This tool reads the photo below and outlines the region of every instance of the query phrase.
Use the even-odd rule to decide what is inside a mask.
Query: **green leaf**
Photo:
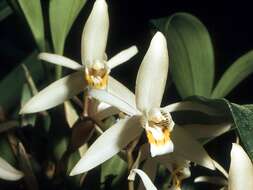
[[[49,15],[51,31],[52,38],[53,42],[54,50],[57,54],[63,54],[65,41],[70,29],[74,22],[77,16],[85,4],[87,0],[50,0],[49,9]]]
[[[252,160],[253,160],[253,137],[252,139],[253,133],[253,106],[251,105],[245,105],[245,106],[232,103],[225,99],[208,99],[203,97],[199,97],[195,96],[196,97],[191,97],[186,100],[188,100],[196,102],[203,104],[207,106],[211,106],[212,108],[216,108],[221,111],[223,110],[225,116],[226,114],[227,118],[227,119],[234,123],[236,129],[244,146],[246,151]]]
[[[7,4],[6,0],[2,0],[1,2],[0,0],[0,22],[2,21],[12,14],[13,11],[12,11],[11,7]]]
[[[228,68],[219,81],[214,90],[212,94],[212,97],[215,98],[220,98],[224,97],[235,87],[243,80],[250,75],[253,71],[253,51],[251,51],[242,56],[238,59]]]
[[[101,185],[101,189],[105,188],[105,190],[108,184],[110,188],[118,184],[122,178],[126,174],[127,170],[127,163],[123,160],[117,155],[114,156],[114,157],[102,164],[100,181]]]
[[[26,81],[26,78],[23,70],[21,65],[19,65],[12,71],[1,81],[0,82],[0,89],[1,93],[0,100],[0,106],[2,106],[4,110],[4,111],[8,111],[12,108],[17,105],[18,102],[21,95],[22,90],[24,82]],[[45,77],[44,69],[41,63],[37,58],[37,52],[33,52],[32,54],[25,59],[22,63],[23,64],[24,64],[28,67],[35,82],[38,82]]]
[[[166,37],[169,51],[171,71],[173,80],[174,80],[176,87],[180,94],[183,98],[194,95],[199,95],[207,97],[210,97],[214,79],[214,56],[213,49],[210,37],[208,32],[205,26],[195,17],[187,13],[177,13],[169,17],[151,21],[156,28],[162,32],[163,32]]]
[[[245,148],[251,159],[252,161],[253,159],[253,117],[253,111],[245,106],[243,106],[235,104],[230,104],[230,109],[235,123],[241,140]]]
[[[36,42],[40,50],[43,51],[45,50],[45,42],[44,27],[42,9],[40,0],[18,0],[20,6],[22,10],[29,25]]]

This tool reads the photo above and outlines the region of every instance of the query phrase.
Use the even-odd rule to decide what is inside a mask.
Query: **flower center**
[[[109,72],[104,63],[100,61],[96,60],[91,66],[87,66],[85,69],[85,79],[90,87],[97,89],[105,89],[107,85],[108,81]]]
[[[146,128],[146,133],[148,140],[149,143],[158,146],[162,146],[166,144],[166,143],[170,141],[170,134],[173,129],[174,125],[174,123],[170,115],[170,113],[167,113],[160,110],[161,109],[153,108],[155,109],[151,109],[147,115],[147,119],[144,125],[145,130]]]

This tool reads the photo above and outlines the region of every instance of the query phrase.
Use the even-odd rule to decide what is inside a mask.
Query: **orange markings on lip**
[[[88,74],[86,71],[85,75],[85,79],[90,87],[97,89],[105,89],[107,85],[108,81],[108,76],[109,76],[105,69],[102,69],[98,71],[94,69],[89,69],[89,70]],[[100,82],[95,82],[93,78],[94,77],[95,77],[98,76],[102,79]]]
[[[170,133],[168,128],[163,128],[162,130],[163,134],[163,138],[159,139],[155,139],[152,133],[151,132],[147,130],[146,133],[148,140],[149,143],[155,145],[159,146],[163,146],[165,144],[170,140]]]

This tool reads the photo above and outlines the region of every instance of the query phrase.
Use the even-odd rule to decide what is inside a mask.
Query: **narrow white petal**
[[[23,177],[23,173],[20,171],[11,166],[10,164],[1,157],[0,158],[0,178],[5,180],[14,181],[21,179]]]
[[[215,167],[215,168],[223,174],[225,178],[228,178],[228,174],[226,170],[222,167],[224,166],[222,166],[217,162],[214,160],[213,159],[213,163]]]
[[[81,92],[86,86],[82,72],[76,72],[56,81],[45,88],[29,100],[22,108],[20,112],[20,114],[22,114],[38,112],[46,110],[56,106],[62,103],[66,100]]]
[[[135,96],[128,88],[118,81],[112,77],[109,76],[108,82],[107,91],[120,99],[121,99],[128,103],[132,107],[136,109]]]
[[[109,104],[117,108],[123,112],[129,115],[134,115],[138,113],[139,112],[125,101],[119,98],[104,90],[92,89],[89,92],[89,96],[90,96],[102,102],[104,102]]]
[[[67,122],[70,128],[72,128],[74,124],[75,124],[79,117],[71,102],[69,101],[65,101],[64,103],[65,115]]]
[[[66,57],[60,55],[48,53],[40,53],[38,56],[39,59],[52,63],[58,65],[69,68],[74,70],[78,70],[82,69],[82,66],[76,62]]]
[[[175,153],[176,153],[183,157],[187,160],[194,162],[199,165],[210,169],[213,170],[215,169],[212,159],[208,154],[201,144],[194,139],[190,134],[186,132],[183,128],[179,126],[175,126],[171,134],[171,139],[174,144]]]
[[[246,153],[240,145],[236,144],[233,143],[231,153],[231,161],[230,165],[228,183],[229,183],[228,188],[230,190],[249,190],[253,189],[253,167],[252,163],[250,159]]]
[[[76,175],[87,171],[99,165],[109,159],[116,154],[130,142],[140,135],[142,131],[142,129],[139,125],[139,117],[131,117],[129,118],[123,119],[119,121],[114,125],[104,132],[91,146],[87,151],[85,154],[72,170],[70,175]]]
[[[233,124],[227,123],[220,123],[222,124],[210,125],[199,124],[185,125],[183,126],[186,131],[191,134],[194,138],[198,139],[203,138],[215,137],[220,135],[230,130],[232,125]]]
[[[131,172],[137,173],[141,178],[142,181],[146,189],[147,190],[157,190],[157,189],[154,185],[150,179],[147,175],[146,173],[139,169],[132,169]]]
[[[152,182],[154,182],[156,176],[157,168],[157,163],[154,159],[150,158],[149,159],[148,158],[146,162],[145,160],[145,162],[142,169],[149,177]],[[143,184],[141,183],[138,188],[138,190],[145,190],[145,188]]]
[[[166,40],[162,33],[157,32],[153,38],[151,42],[148,50],[142,62],[137,75],[135,94],[136,94],[136,103],[139,110],[144,111],[148,111],[153,107],[159,108],[161,103],[166,83],[169,64],[168,54]]]
[[[87,64],[87,60],[89,62],[94,62],[92,61],[98,60],[102,61],[104,58],[107,41],[107,39],[109,28],[109,23],[108,8],[106,3],[105,0],[96,0],[94,4],[93,8],[90,14],[84,27],[83,33],[82,36],[81,52],[82,56],[82,64]]]
[[[221,113],[219,111],[209,107],[205,105],[194,102],[188,101],[183,101],[185,102],[180,102],[174,103],[162,108],[162,110],[169,112],[182,111],[195,111],[202,112],[209,115],[220,115]]]
[[[136,46],[131,46],[131,47],[127,49],[122,51],[114,56],[107,62],[107,66],[112,69],[113,68],[127,61],[132,58],[132,57],[138,53],[138,50]]]

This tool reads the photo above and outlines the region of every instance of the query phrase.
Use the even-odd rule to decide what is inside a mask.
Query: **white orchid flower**
[[[175,127],[171,135],[174,124],[169,112],[183,110],[190,110],[194,109],[200,111],[215,113],[215,111],[211,110],[207,107],[189,103],[190,102],[173,104],[160,109],[161,101],[165,86],[168,69],[168,60],[166,40],[162,34],[159,31],[153,38],[147,53],[145,56],[138,73],[136,88],[136,105],[135,102],[135,96],[125,88],[124,91],[120,90],[114,92],[94,89],[89,91],[90,96],[115,107],[127,114],[125,118],[120,120],[114,125],[107,130],[93,143],[85,154],[73,169],[70,175],[76,175],[87,171],[97,166],[112,157],[132,141],[140,136],[144,128],[146,131],[151,148],[151,152],[152,156],[169,153],[173,151],[174,147],[177,153],[184,156],[186,160],[189,160],[207,168],[214,169],[214,166],[212,160],[200,143],[199,143],[188,133],[182,127]]]
[[[240,190],[253,189],[253,166],[252,162],[245,151],[244,151],[242,147],[238,144],[233,143],[230,155],[231,155],[231,161],[228,175],[227,179],[222,177],[201,176],[196,178],[194,181],[197,182],[206,182],[218,185],[220,185],[225,186],[221,189],[234,190]]]
[[[82,65],[70,59],[60,55],[45,53],[39,54],[39,58],[46,61],[78,71],[53,83],[39,93],[27,102],[21,109],[20,113],[32,113],[42,111],[58,105],[82,91],[87,87],[93,88],[104,89],[108,87],[108,82],[115,82],[109,75],[111,69],[125,62],[135,55],[138,51],[135,45],[119,53],[107,61],[105,52],[107,41],[109,26],[109,22],[108,9],[105,0],[96,0],[83,30],[81,47]]]
[[[12,166],[5,160],[1,157],[0,158],[0,178],[5,180],[14,181],[21,179],[24,175],[22,172],[16,169]]]

